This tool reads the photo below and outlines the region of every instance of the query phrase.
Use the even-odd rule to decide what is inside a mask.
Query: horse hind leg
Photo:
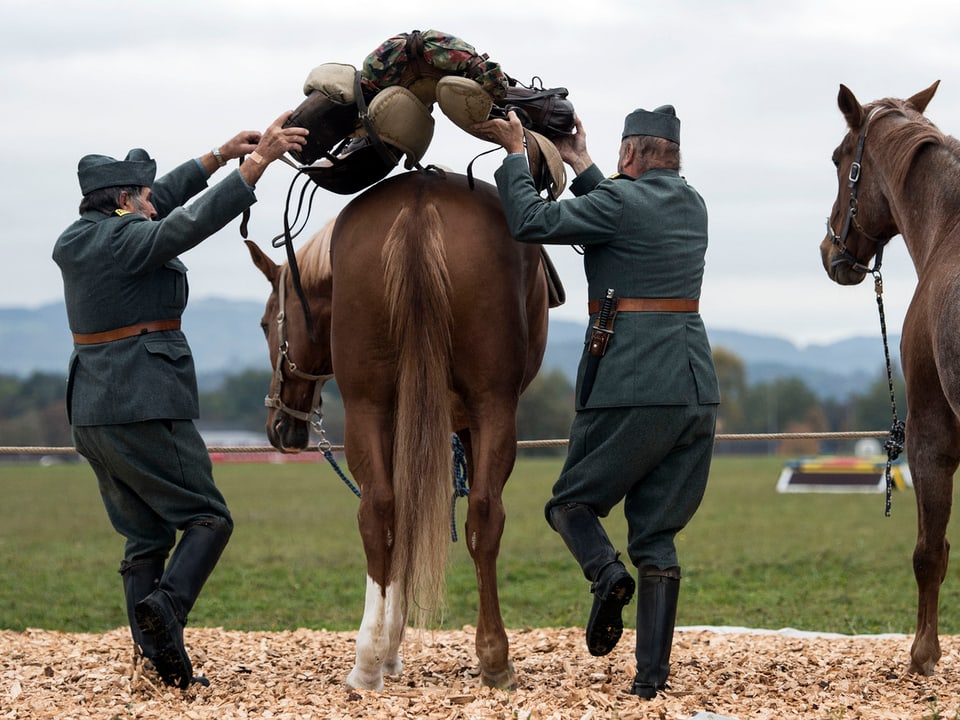
[[[395,675],[402,672],[402,661],[399,652],[405,624],[404,602],[401,591],[391,584],[384,591],[378,583],[368,577],[364,612],[356,644],[356,663],[346,679],[346,684],[353,688],[380,691],[384,688],[383,674]]]
[[[516,447],[516,434],[493,432],[488,435],[472,432],[464,447],[476,460],[472,465],[466,529],[466,542],[476,570],[479,596],[479,614],[476,635],[476,651],[480,666],[481,684],[490,687],[511,690],[517,687],[516,673],[509,655],[509,645],[501,614],[497,583],[497,561],[505,520],[505,513],[502,501],[502,491],[514,463]],[[504,422],[502,427],[513,427],[508,423]]]
[[[941,651],[938,634],[938,607],[941,586],[946,574],[950,546],[945,534],[950,513],[950,496],[952,492],[951,474],[922,478],[919,472],[915,478],[918,507],[918,535],[913,557],[913,566],[918,589],[917,627],[911,650],[910,672],[915,674],[932,675],[941,656]],[[941,504],[930,496],[927,487],[948,487],[947,503]],[[938,491],[932,494],[941,499],[946,491]]]
[[[937,662],[941,659],[938,624],[938,611],[940,588],[945,577],[950,544],[941,532],[926,532],[927,538],[919,537],[913,558],[914,572],[918,588],[917,630],[910,651],[911,659],[909,673],[933,676]]]
[[[918,515],[917,539],[913,556],[913,567],[918,590],[918,603],[916,632],[911,649],[910,674],[932,675],[941,656],[941,651],[938,634],[938,610],[941,585],[946,575],[950,546],[946,534],[951,512],[954,473],[957,467],[956,460],[927,449],[911,453],[908,447],[908,455],[913,473]]]
[[[361,485],[362,495],[358,510],[358,523],[367,562],[367,578],[363,616],[356,643],[356,663],[346,679],[346,685],[358,689],[383,690],[383,674],[399,674],[402,669],[400,649],[406,618],[406,601],[402,580],[390,580],[394,529],[394,507],[385,460],[389,451],[374,443],[364,442],[364,435],[352,426],[348,426],[348,459]]]

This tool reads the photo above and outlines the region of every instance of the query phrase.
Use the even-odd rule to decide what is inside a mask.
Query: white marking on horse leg
[[[346,679],[346,685],[358,689],[383,690],[383,670],[392,674],[400,671],[402,664],[399,655],[399,648],[403,627],[402,601],[394,587],[389,585],[385,594],[381,591],[381,586],[368,576],[363,617],[357,639],[355,665]]]
[[[388,639],[388,649],[383,668],[385,673],[392,675],[399,675],[402,671],[403,665],[400,653],[400,647],[402,642],[406,619],[403,597],[394,584],[387,587],[386,598],[386,632]]]

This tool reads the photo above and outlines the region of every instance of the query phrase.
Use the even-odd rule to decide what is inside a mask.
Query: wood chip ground
[[[101,718],[106,720],[186,718],[190,720],[409,718],[433,720],[556,720],[729,718],[927,719],[960,717],[960,636],[942,637],[943,657],[933,677],[906,675],[910,636],[832,637],[698,628],[680,629],[675,638],[669,691],[649,702],[626,693],[633,676],[633,631],[628,630],[611,656],[592,658],[584,647],[581,628],[510,630],[509,635],[519,688],[510,692],[479,687],[471,627],[458,631],[409,631],[403,649],[403,674],[387,678],[384,692],[352,691],[342,683],[353,664],[356,633],[303,630],[284,632],[242,632],[188,627],[184,636],[198,672],[210,679],[210,687],[195,685],[185,692],[164,687],[153,674],[134,667],[128,629],[122,628],[102,634],[70,634],[42,630],[0,631],[0,718],[22,720]]]

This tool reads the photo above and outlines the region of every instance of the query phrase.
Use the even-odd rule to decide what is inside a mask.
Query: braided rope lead
[[[464,448],[458,435],[455,432],[452,436],[453,460],[453,495],[451,499],[451,515],[450,526],[452,543],[458,541],[456,526],[456,502],[458,498],[469,496],[469,489],[467,479],[467,468]]]
[[[314,425],[314,429],[319,432],[320,438],[317,444],[317,448],[323,455],[335,472],[351,491],[359,498],[361,497],[361,492],[341,470],[333,454],[333,448],[326,436],[321,424],[319,423]]]
[[[352,492],[359,498],[361,497],[361,492],[342,471],[335,459],[331,449],[327,448],[322,450],[324,456],[335,472]]]
[[[894,387],[888,342],[884,308],[882,298],[883,287],[881,274],[878,270],[873,272],[875,283],[875,290],[878,308],[886,367],[892,417],[892,422],[888,437],[884,443],[884,448],[888,454],[885,467],[885,516],[889,517],[891,513],[892,499],[892,464],[899,456],[904,448],[905,436],[905,423],[898,419],[895,398]]]
[[[451,501],[451,515],[450,528],[452,541],[457,543],[458,539],[456,528],[456,499],[462,497],[467,497],[469,493],[467,478],[467,468],[464,448],[458,436],[453,434],[452,439],[453,457],[453,495]],[[332,446],[322,434],[318,448],[335,472],[358,498],[362,496],[360,491],[341,470],[332,452]]]

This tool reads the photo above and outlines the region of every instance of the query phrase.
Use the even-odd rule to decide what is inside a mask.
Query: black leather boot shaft
[[[602,656],[612,652],[623,632],[622,609],[632,598],[636,584],[627,570],[593,510],[582,504],[568,504],[551,508],[550,521],[555,530],[559,533],[591,584],[590,589],[594,596],[590,613],[586,626],[586,646],[593,656]]]
[[[580,566],[586,579],[592,582],[597,580],[604,568],[618,559],[618,554],[594,511],[586,505],[578,504],[569,504],[554,506],[550,512],[550,521],[553,528],[560,534],[571,553]]]
[[[670,668],[670,657],[677,610],[680,583],[679,568],[673,568],[660,574],[640,574],[637,590],[637,630],[636,653],[637,671],[631,691],[635,695],[649,699],[665,688]]]
[[[197,522],[185,529],[156,590],[135,606],[135,618],[145,640],[154,646],[153,662],[164,683],[185,689],[194,681],[192,664],[183,643],[183,626],[204,584],[220,558],[232,531],[232,527],[221,519],[209,518]]]
[[[181,624],[186,624],[187,617],[203,587],[216,565],[226,546],[232,532],[232,527],[219,518],[206,518],[186,527],[172,555],[158,587],[172,600],[174,609]]]
[[[145,639],[136,621],[134,609],[136,605],[157,589],[164,570],[165,556],[149,556],[131,561],[125,560],[121,562],[119,572],[122,576],[128,621],[130,626],[133,640],[140,648],[145,658],[152,659],[154,648],[152,642]]]

